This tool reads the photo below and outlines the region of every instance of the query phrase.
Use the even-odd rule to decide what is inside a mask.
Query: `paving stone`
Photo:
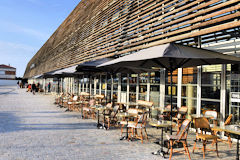
[[[18,87],[0,86],[0,160],[68,160],[111,160],[115,159],[128,160],[160,160],[164,158],[150,154],[151,152],[160,149],[159,145],[152,143],[160,138],[160,130],[153,128],[148,128],[149,141],[144,141],[144,145],[139,141],[120,141],[120,129],[107,130],[96,129],[96,120],[84,120],[79,118],[81,114],[73,112],[64,112],[64,109],[58,108],[54,104],[54,96],[39,94],[34,95],[28,92],[24,89],[16,89]],[[215,152],[207,152],[206,159],[221,159],[228,160],[235,159],[236,147],[235,142],[230,150],[227,144],[219,143],[219,152],[220,158],[217,158]],[[189,149],[191,153],[191,158],[194,160],[202,159],[202,151],[198,151],[194,154],[192,154],[193,141],[195,138],[195,133],[190,132],[188,138]],[[174,154],[172,159],[189,159],[183,154]]]

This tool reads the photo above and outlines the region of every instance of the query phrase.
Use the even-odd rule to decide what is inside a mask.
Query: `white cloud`
[[[23,44],[0,41],[0,64],[11,64],[11,66],[13,66],[17,68],[17,76],[23,76],[26,66],[29,61],[37,51],[38,49],[38,48]]]
[[[46,40],[51,36],[48,34],[44,33],[37,30],[26,27],[20,26],[19,25],[4,21],[0,21],[1,26],[0,27],[4,31],[18,33],[29,35],[41,40]]]

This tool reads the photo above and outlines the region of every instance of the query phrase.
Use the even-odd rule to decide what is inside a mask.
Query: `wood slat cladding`
[[[150,0],[82,0],[79,4],[42,47],[31,60],[28,64],[25,73],[26,78],[54,70],[64,68],[90,60],[107,57],[117,57],[123,55],[132,53],[142,49],[170,42],[174,42],[192,46],[196,46],[201,38],[201,44],[206,44],[211,42],[229,40],[235,38],[239,38],[240,32],[240,0]]]

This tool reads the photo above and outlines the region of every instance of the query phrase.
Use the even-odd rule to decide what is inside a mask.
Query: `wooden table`
[[[149,124],[150,125],[154,127],[161,128],[161,146],[160,150],[159,150],[156,152],[151,153],[155,155],[160,155],[165,158],[166,151],[165,153],[163,150],[163,130],[164,128],[168,128],[171,127],[171,128],[177,124],[171,121],[150,121]]]
[[[223,131],[233,134],[237,136],[237,145],[236,156],[236,160],[239,160],[239,147],[240,131],[240,126],[238,125],[227,125],[225,126],[221,126],[223,127],[218,126],[214,126],[212,129],[212,130],[217,131]]]

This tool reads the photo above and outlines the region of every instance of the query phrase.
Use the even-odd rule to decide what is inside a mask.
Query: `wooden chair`
[[[98,94],[96,95],[95,96],[96,104],[99,105],[103,105],[103,101],[105,96],[103,95]]]
[[[206,134],[206,131],[208,131],[212,132],[210,126],[209,121],[204,117],[200,117],[202,118],[198,118],[194,119],[194,125],[196,129],[196,138],[193,149],[193,154],[195,150],[196,149],[200,149],[196,147],[196,144],[198,140],[201,140],[203,144],[203,149],[202,147],[203,153],[203,157],[205,160],[205,151],[207,150],[212,151],[216,151],[218,157],[219,157],[218,152],[218,145],[217,147],[218,140],[217,142],[218,136],[211,134],[212,135]],[[214,145],[215,142],[216,146],[216,150],[207,149],[206,146],[208,141],[212,140]],[[198,129],[202,130],[201,131],[201,133],[198,133]]]
[[[212,118],[210,118],[213,122],[214,125],[217,125],[217,119],[218,115],[217,111],[211,110],[207,110],[205,111],[204,112],[204,116],[212,116]]]
[[[223,142],[228,143],[230,148],[232,147],[232,142],[230,134],[227,132],[223,133],[226,135],[228,139],[226,140],[224,140],[219,138],[218,141],[219,141]],[[226,120],[224,124],[224,126],[229,125],[230,125],[232,118],[233,115],[231,113]],[[217,132],[221,131],[221,130],[217,131],[216,130],[215,136],[217,133]]]
[[[188,109],[186,106],[183,106],[179,108],[178,111],[177,115],[171,119],[176,122],[177,122],[178,130],[178,132],[181,126],[181,123],[185,120]]]
[[[121,137],[123,133],[123,130],[124,126],[125,126],[130,123],[134,123],[135,119],[134,117],[131,121],[127,122],[124,118],[119,121],[120,122],[121,132]],[[144,111],[139,109],[133,108],[131,108],[127,110],[127,113],[130,114],[135,115],[136,118],[139,112],[141,113]]]
[[[148,101],[138,100],[137,103],[140,109],[148,110],[146,109],[148,109],[149,114],[149,118],[151,118],[151,110],[153,106],[153,102]]]
[[[185,119],[181,125],[180,130],[175,134],[177,135],[166,135],[167,138],[169,142],[169,148],[167,149],[170,149],[170,153],[169,160],[171,160],[173,152],[173,147],[175,143],[179,143],[179,142],[183,144],[185,153],[187,154],[189,159],[191,160],[190,154],[187,146],[187,139],[188,131],[191,121],[188,119],[186,119],[186,121]],[[174,151],[177,152],[181,152],[179,151]]]
[[[69,99],[68,104],[68,110],[70,111],[74,111],[75,110],[77,105],[80,104],[79,100],[78,102],[79,98],[76,94],[73,98]]]
[[[115,105],[112,109],[109,109],[110,114],[109,112],[108,115],[105,115],[105,122],[107,126],[107,129],[110,129],[110,126],[117,126],[118,124],[117,114],[119,110],[119,105]]]
[[[95,112],[94,111],[91,107],[95,105],[96,103],[97,102],[93,99],[91,99],[88,103],[84,105],[82,109],[83,109],[83,118],[88,118],[89,119],[90,118],[95,119],[96,115],[95,117]]]
[[[146,129],[147,113],[146,111],[145,113],[139,114],[137,119],[136,119],[135,123],[128,123],[128,126],[126,126],[130,128],[129,133],[130,131],[130,133],[128,137],[128,141],[131,137],[132,140],[133,137],[141,140],[141,143],[143,143],[143,130],[145,133],[145,137],[148,141],[148,137]],[[140,135],[138,135],[137,130],[140,130]]]
[[[170,120],[171,111],[170,113],[171,109],[171,105],[167,105],[165,108],[165,110],[169,110],[169,112],[163,112],[159,117],[160,119],[165,120]]]

